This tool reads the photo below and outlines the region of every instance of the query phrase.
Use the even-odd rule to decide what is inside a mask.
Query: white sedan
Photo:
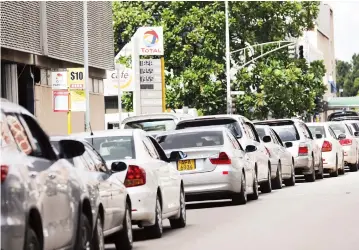
[[[345,174],[344,163],[344,151],[338,139],[333,130],[329,125],[329,123],[323,122],[317,122],[315,123],[308,123],[306,124],[311,131],[312,135],[317,138],[322,137],[321,139],[316,139],[317,144],[322,148],[322,153],[323,167],[325,172],[330,174],[331,177],[336,177],[340,174]]]
[[[246,154],[236,138],[232,134],[229,129],[222,127],[208,127],[202,127],[188,128],[180,130],[170,131],[157,135],[156,139],[164,149],[167,155],[170,155],[172,150],[181,150],[186,154],[186,158],[177,162],[173,162],[173,168],[179,169],[183,178],[186,197],[189,201],[221,199],[232,199],[233,204],[239,205],[247,203],[247,197],[254,200],[258,198],[258,180],[255,169],[255,161]],[[252,152],[256,150],[255,145],[249,145],[245,148],[247,152]]]
[[[127,129],[123,130],[115,130],[93,131],[93,135],[86,133],[82,133],[78,135],[90,142],[113,170],[117,168],[121,170],[125,164],[128,169],[116,173],[126,186],[132,202],[131,206],[132,212],[132,223],[144,228],[148,236],[152,238],[161,238],[163,231],[163,219],[169,219],[172,228],[182,228],[186,226],[186,218],[185,197],[182,179],[180,173],[171,165],[171,161],[176,161],[183,158],[183,153],[176,151],[171,154],[172,158],[168,158],[161,147],[156,141],[144,131],[139,129]]]

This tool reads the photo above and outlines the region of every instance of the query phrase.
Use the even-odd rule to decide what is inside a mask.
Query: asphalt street
[[[167,220],[164,234],[161,239],[147,240],[141,230],[135,230],[135,237],[134,250],[157,250],[161,249],[172,250],[215,250],[219,249],[232,250],[252,250],[272,249],[279,250],[359,250],[359,173],[347,173],[343,176],[318,180],[314,183],[307,183],[300,181],[293,187],[284,187],[280,190],[276,190],[269,194],[260,195],[259,200],[250,202],[242,206],[231,206],[228,201],[189,204],[187,212],[187,228],[172,231]],[[115,249],[110,244],[106,249]]]

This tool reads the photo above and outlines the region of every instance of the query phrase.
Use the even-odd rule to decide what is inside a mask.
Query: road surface
[[[302,180],[293,187],[287,187],[260,196],[259,200],[250,202],[242,206],[232,206],[227,202],[212,202],[188,205],[187,216],[187,228],[172,231],[167,220],[165,226],[165,231],[162,239],[147,240],[141,230],[135,230],[135,237],[134,250],[239,250],[265,250],[359,250],[359,173],[346,173],[346,175],[335,178],[328,177],[323,180],[318,180],[314,183],[306,183]],[[106,249],[115,249],[110,244]]]

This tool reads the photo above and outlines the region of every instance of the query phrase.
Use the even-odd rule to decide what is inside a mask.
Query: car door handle
[[[36,172],[30,172],[29,175],[29,177],[33,178],[37,177],[38,173]]]
[[[49,173],[48,176],[50,179],[54,179],[58,176],[57,175],[53,173]]]

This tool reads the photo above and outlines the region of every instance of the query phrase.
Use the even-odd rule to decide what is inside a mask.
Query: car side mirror
[[[322,134],[316,134],[316,139],[321,139],[323,137]]]
[[[123,162],[119,161],[120,162],[113,162],[111,165],[111,171],[115,172],[119,172],[124,171],[127,169],[127,164]]]
[[[245,152],[248,153],[255,152],[257,149],[257,147],[253,145],[247,145],[245,149]]]
[[[267,143],[271,142],[271,137],[267,135],[265,136],[264,136],[262,140],[263,140],[263,142]]]
[[[346,139],[346,135],[344,134],[339,134],[338,136],[338,140]]]
[[[79,141],[67,139],[65,140],[60,140],[59,143],[59,157],[62,158],[69,159],[77,157],[83,155],[85,151],[85,147],[83,143]]]
[[[285,144],[284,144],[286,148],[289,148],[293,146],[293,143],[291,142],[285,142]]]
[[[359,137],[359,131],[355,131],[354,134],[355,137]]]
[[[183,159],[187,157],[187,155],[181,151],[173,151],[170,153],[169,162],[175,162]]]

